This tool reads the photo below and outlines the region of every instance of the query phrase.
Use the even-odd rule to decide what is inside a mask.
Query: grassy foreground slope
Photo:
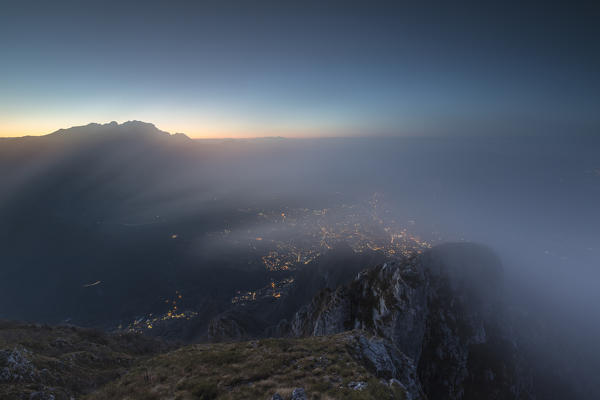
[[[110,381],[116,379],[137,363],[167,348],[162,342],[135,334],[108,334],[94,330],[67,326],[53,326],[0,321],[0,399],[5,400],[17,399],[48,400],[79,399],[83,395],[93,391]]]
[[[288,400],[295,388],[304,388],[307,399],[405,399],[405,392],[398,384],[376,378],[361,362],[356,360],[349,345],[352,332],[332,336],[291,339],[268,339],[245,342],[191,345],[171,352],[159,355],[139,364],[118,380],[112,382],[86,397],[91,400],[136,399],[270,399],[276,393]]]
[[[108,334],[94,330],[67,326],[53,326],[0,321],[0,400],[57,400],[86,399],[90,400],[215,399],[270,399],[276,392],[285,400],[289,399],[294,389],[303,388],[308,399],[405,399],[405,391],[399,382],[376,376],[373,371],[356,353],[356,340],[360,335],[354,332],[322,337],[268,339],[243,342],[189,345],[172,351],[163,342],[135,334]]]

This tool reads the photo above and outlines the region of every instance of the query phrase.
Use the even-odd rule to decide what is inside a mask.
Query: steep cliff
[[[328,335],[354,329],[377,336],[400,351],[400,356],[416,366],[420,386],[429,398],[468,399],[486,398],[491,399],[515,398],[520,399],[533,398],[531,376],[521,355],[502,304],[502,269],[499,261],[492,252],[481,246],[472,244],[447,244],[434,249],[418,257],[395,263],[387,263],[361,273],[350,283],[335,290],[325,289],[314,298],[312,302],[298,311],[288,325],[288,334],[295,336],[315,336]],[[398,370],[393,378],[400,379]]]

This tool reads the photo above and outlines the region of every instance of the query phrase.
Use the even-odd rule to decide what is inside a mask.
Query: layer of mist
[[[265,270],[265,254],[270,254],[266,238],[271,237],[299,248],[314,236],[316,224],[326,220],[332,228],[351,218],[355,221],[382,219],[431,245],[451,241],[474,241],[492,248],[502,261],[507,289],[505,301],[521,315],[522,332],[540,359],[569,364],[572,374],[593,385],[582,371],[599,367],[600,301],[600,212],[600,141],[591,136],[514,137],[384,138],[193,140],[181,134],[169,135],[150,124],[131,122],[123,124],[91,125],[59,131],[51,135],[0,140],[0,318],[50,322],[67,322],[109,328],[128,323],[140,315],[166,311],[169,297],[182,292],[180,307],[221,310],[234,296],[295,276],[292,269]],[[541,327],[552,334],[542,340],[527,334]]]

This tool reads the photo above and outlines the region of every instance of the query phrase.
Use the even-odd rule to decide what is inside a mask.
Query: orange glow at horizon
[[[284,129],[280,130],[271,128],[256,130],[233,130],[191,129],[169,129],[165,127],[157,125],[158,128],[172,134],[177,133],[183,133],[194,139],[246,139],[266,137],[308,138],[350,136],[334,130],[326,130],[322,131],[295,129]],[[49,125],[43,124],[30,123],[23,125],[17,125],[7,124],[0,126],[0,138],[13,138],[31,136],[44,136],[61,129],[66,129],[77,126],[87,125],[88,123],[57,125],[53,124]]]
[[[213,115],[194,118],[187,118],[167,117],[161,114],[142,113],[131,115],[117,116],[111,119],[107,114],[99,118],[91,113],[83,112],[80,117],[73,118],[69,117],[65,118],[58,115],[35,115],[30,117],[23,115],[16,115],[12,116],[0,115],[0,137],[44,136],[60,129],[66,129],[77,126],[82,126],[92,123],[106,124],[114,120],[120,124],[130,120],[137,120],[152,123],[159,129],[171,133],[183,133],[192,138],[199,139],[223,139],[232,138],[236,139],[279,136],[291,138],[304,138],[354,136],[357,132],[357,126],[353,127],[331,121],[308,121],[303,119],[286,121],[245,118],[239,118],[229,115]]]

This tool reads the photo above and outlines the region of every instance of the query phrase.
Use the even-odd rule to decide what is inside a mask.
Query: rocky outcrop
[[[356,330],[352,335],[347,337],[349,347],[355,358],[359,360],[365,365],[379,378],[385,379],[390,386],[395,385],[400,386],[409,399],[424,399],[425,397],[417,376],[417,370],[412,359],[403,354],[400,350],[389,341],[385,339],[375,336],[368,336]],[[365,382],[351,382],[354,390],[361,390],[367,387]]]
[[[383,378],[398,380],[403,385],[413,385],[411,392],[419,393],[421,386],[428,398],[467,399],[487,398],[492,399],[516,398],[523,399],[532,398],[529,374],[503,313],[501,298],[502,288],[502,268],[496,256],[483,246],[471,244],[447,244],[434,249],[418,257],[400,262],[384,264],[358,274],[354,281],[335,290],[324,290],[308,305],[299,310],[290,323],[289,334],[293,336],[317,336],[333,334],[354,329],[381,339],[358,339],[359,352]]]
[[[24,348],[20,347],[16,347],[11,350],[0,350],[0,383],[19,382],[34,382],[38,374],[30,360],[31,356],[31,352]]]
[[[307,397],[304,389],[302,388],[297,388],[293,390],[291,400],[307,400]]]
[[[384,264],[374,269],[359,273],[354,281],[333,291],[329,290],[322,291],[308,306],[302,308],[295,316],[291,323],[291,333],[295,336],[314,335],[318,336],[332,334],[354,329],[364,330],[388,339],[397,345],[403,353],[415,359],[419,358],[420,346],[425,330],[425,319],[427,315],[427,301],[426,297],[427,283],[423,270],[418,268],[416,260],[411,260],[401,264]]]

